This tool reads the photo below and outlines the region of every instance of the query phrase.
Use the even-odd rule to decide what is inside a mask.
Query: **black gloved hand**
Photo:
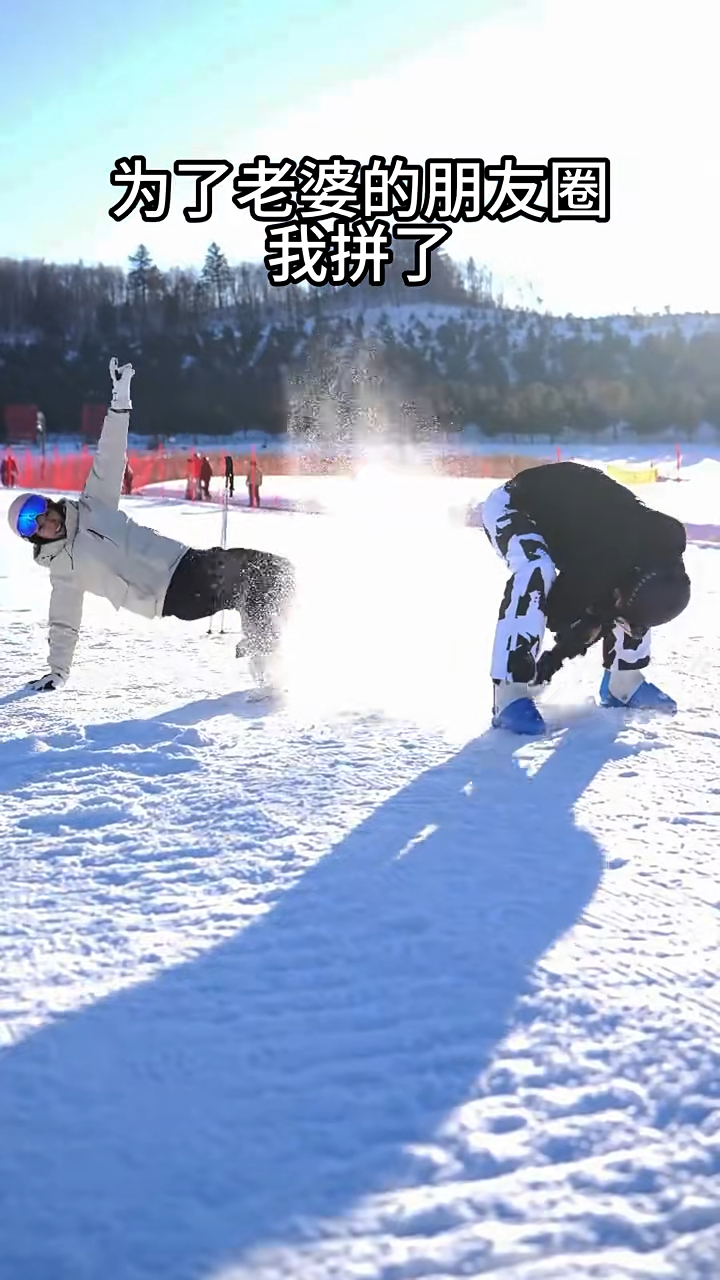
[[[37,692],[54,691],[62,688],[66,682],[65,678],[56,673],[51,672],[43,677],[29,682],[26,687],[33,692]]]
[[[600,638],[603,630],[600,621],[595,615],[588,612],[571,626],[563,630],[556,638],[556,643],[553,648],[542,653],[536,663],[535,685],[549,683],[558,672],[566,660],[584,655],[590,646]]]
[[[566,656],[558,644],[551,649],[544,651],[537,660],[535,676],[533,683],[539,685],[549,683],[561,668]]]

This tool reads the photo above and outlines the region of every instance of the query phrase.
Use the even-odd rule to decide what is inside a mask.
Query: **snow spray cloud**
[[[430,395],[417,388],[414,363],[387,322],[379,327],[377,334],[363,335],[364,322],[362,316],[351,322],[342,314],[317,326],[309,324],[306,344],[293,369],[286,371],[286,394],[289,433],[299,450],[306,446],[329,457],[365,457],[370,446],[408,444],[422,437],[435,438],[441,426]]]
[[[479,608],[481,575],[491,555],[479,532],[462,528],[453,509],[458,481],[434,475],[432,454],[438,447],[417,439],[428,425],[387,367],[382,344],[348,332],[347,322],[342,318],[310,335],[302,368],[296,368],[289,386],[290,430],[301,453],[305,448],[325,459],[328,471],[343,470],[345,475],[319,478],[317,495],[329,517],[315,523],[293,553],[298,563],[299,593],[286,647],[288,680],[296,699],[317,706],[360,709],[444,722],[468,708],[467,694],[490,659],[477,652],[484,643]]]
[[[307,520],[303,546],[296,545],[299,595],[286,636],[285,669],[290,701],[312,713],[368,711],[471,733],[479,726],[495,614],[482,611],[489,594],[482,578],[499,573],[483,534],[451,523],[441,480],[410,474],[370,455],[363,469],[343,485],[343,497],[332,516]],[[493,580],[492,595],[499,597],[500,583]]]

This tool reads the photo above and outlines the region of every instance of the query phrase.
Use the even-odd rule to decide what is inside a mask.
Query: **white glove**
[[[113,357],[109,363],[109,368],[113,390],[111,404],[113,410],[122,412],[129,411],[132,407],[130,396],[130,384],[135,371],[130,363],[119,367],[117,358]]]
[[[36,680],[28,682],[26,687],[33,692],[53,691],[61,689],[66,683],[67,678],[56,673],[52,672]]]

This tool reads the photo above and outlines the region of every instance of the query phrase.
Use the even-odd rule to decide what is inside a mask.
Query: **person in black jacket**
[[[584,654],[597,640],[602,640],[604,673],[600,693],[602,705],[676,709],[676,703],[642,675],[650,661],[651,629],[678,617],[690,600],[690,582],[682,559],[686,544],[685,526],[672,517],[647,507],[626,488],[595,467],[569,462],[531,467],[492,492],[483,505],[482,520],[488,538],[511,572],[501,604],[492,655],[493,725],[522,733],[542,733],[546,727],[533,697],[560,669],[565,660]],[[555,646],[540,654],[546,626],[555,634]]]
[[[199,471],[200,491],[203,499],[209,501],[210,499],[210,484],[213,474],[212,466],[208,457],[204,456],[201,461]]]

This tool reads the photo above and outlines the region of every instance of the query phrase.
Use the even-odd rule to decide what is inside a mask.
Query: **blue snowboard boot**
[[[492,722],[494,728],[504,729],[516,734],[538,736],[546,732],[546,725],[533,700],[527,692],[527,686],[502,684],[494,687],[494,711]],[[513,692],[519,696],[512,697]]]
[[[673,715],[677,710],[677,704],[671,697],[660,690],[655,684],[643,680],[626,702],[613,695],[610,691],[610,672],[605,670],[600,689],[600,702],[603,707],[623,708],[635,710],[659,710]]]

